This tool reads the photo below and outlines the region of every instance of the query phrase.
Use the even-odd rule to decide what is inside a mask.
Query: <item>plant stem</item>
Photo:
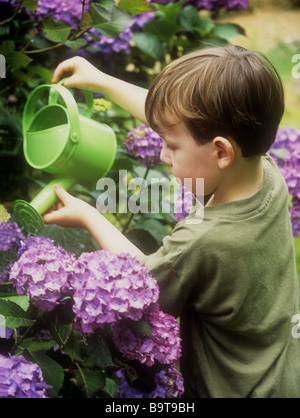
[[[131,213],[131,214],[127,222],[123,228],[122,231],[123,235],[124,234],[126,233],[130,225],[134,215],[134,213]],[[143,177],[143,178],[145,181],[147,177],[150,170],[150,166],[149,168],[148,166]]]
[[[65,45],[65,42],[60,42],[62,43],[59,43],[50,47],[45,48],[36,50],[24,51],[25,54],[29,55],[46,52],[56,49]],[[75,35],[69,39],[69,41],[73,41],[79,38],[85,33],[92,28],[90,27],[86,27],[88,28],[83,29]]]
[[[13,20],[15,16],[16,16],[20,9],[24,0],[20,0],[18,5],[15,11],[11,17],[1,22],[0,21],[0,26],[1,26],[8,23]]]

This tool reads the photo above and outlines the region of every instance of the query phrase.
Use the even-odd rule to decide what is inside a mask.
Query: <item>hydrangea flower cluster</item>
[[[23,243],[25,242],[25,238],[21,230],[16,223],[4,222],[0,222],[0,251],[18,250]],[[9,278],[9,269],[11,268],[11,264],[8,263],[8,265],[0,266],[0,283],[8,282]],[[0,261],[6,260],[6,257],[4,253],[4,259],[1,259]]]
[[[148,309],[157,303],[159,294],[158,286],[155,279],[149,275],[145,268],[136,258],[132,257],[128,254],[113,254],[107,250],[100,250],[92,253],[83,253],[74,265],[74,273],[70,281],[72,287],[74,291],[73,299],[74,299],[73,311],[75,314],[77,324],[83,333],[93,332],[96,328],[100,328],[105,324],[111,324],[123,318],[127,318],[137,321],[141,319],[145,310]]]
[[[82,4],[81,0],[38,0],[38,7],[35,12],[35,15],[39,17],[44,17],[50,15],[55,19],[63,21],[72,27],[72,26],[77,25],[81,17],[82,11]],[[89,10],[88,9],[88,5],[85,6],[85,11]]]
[[[38,366],[27,361],[21,356],[16,357],[14,356],[6,357],[0,354],[0,398],[47,398],[46,393],[50,387],[44,382],[41,370]]]
[[[64,297],[71,295],[69,285],[69,281],[73,271],[73,264],[75,260],[75,256],[67,252],[61,247],[57,247],[51,239],[36,237],[32,237],[26,243],[19,252],[21,255],[17,262],[10,268],[10,279],[16,288],[18,294],[22,294],[26,293],[28,298],[32,300],[33,305],[44,311],[50,311],[54,309]]]
[[[148,126],[143,124],[136,128],[135,128],[128,133],[127,138],[124,144],[128,150],[137,160],[140,164],[149,167],[156,165],[160,162],[160,155],[163,144],[162,138],[153,130]]]
[[[155,389],[151,393],[147,393],[140,390],[134,387],[127,381],[125,369],[120,369],[116,374],[119,379],[119,384],[117,392],[115,395],[116,398],[176,398],[184,393],[184,384],[182,376],[175,366],[173,364],[165,370],[162,370],[155,375]]]
[[[150,325],[151,332],[151,336],[133,332],[128,326],[121,321],[113,326],[114,336],[114,342],[118,350],[129,360],[137,360],[141,363],[150,367],[156,362],[163,364],[170,364],[175,362],[181,355],[181,340],[179,337],[179,326],[175,318],[159,310],[155,310],[145,314],[143,319]]]
[[[0,251],[7,251],[12,249],[17,250],[18,250],[25,238],[21,230],[16,223],[5,222],[1,222],[0,225]]]
[[[175,204],[175,216],[178,222],[184,219],[188,216],[193,203],[194,196],[193,193],[188,190],[185,186],[181,185],[180,186]]]
[[[292,197],[292,206],[290,212],[294,236],[300,235],[300,131],[292,127],[285,127],[278,130],[275,141],[270,151],[270,153],[276,162],[288,186],[289,192]]]

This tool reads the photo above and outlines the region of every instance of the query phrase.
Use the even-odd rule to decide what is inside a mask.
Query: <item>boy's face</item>
[[[181,180],[184,185],[184,179],[192,179],[193,188],[192,192],[196,193],[196,178],[204,178],[204,191],[206,195],[213,193],[216,188],[220,178],[221,172],[216,162],[216,151],[211,141],[204,144],[198,144],[191,135],[183,123],[180,123],[171,128],[166,128],[159,131],[163,139],[163,146],[160,157],[162,161],[170,166],[173,175]]]

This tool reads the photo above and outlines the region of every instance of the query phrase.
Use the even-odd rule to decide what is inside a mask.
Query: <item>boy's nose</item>
[[[160,160],[166,164],[171,165],[171,161],[169,153],[165,146],[163,146],[161,150],[160,156]]]

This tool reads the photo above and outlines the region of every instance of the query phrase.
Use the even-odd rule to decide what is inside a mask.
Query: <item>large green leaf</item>
[[[45,37],[49,40],[55,42],[66,42],[69,37],[71,30],[70,28],[65,22],[53,19],[51,16],[48,16],[42,20],[42,29]]]
[[[5,317],[5,326],[12,329],[24,326],[30,326],[34,324],[35,320],[30,319],[27,313],[17,304],[9,300],[6,300],[2,298],[0,300],[0,314]]]
[[[143,30],[149,34],[153,34],[163,41],[168,42],[175,35],[179,28],[178,24],[174,20],[170,20],[164,17],[159,17],[159,18],[152,20],[148,22],[144,25]]]
[[[176,21],[178,17],[183,5],[185,2],[185,0],[183,0],[173,3],[174,2],[169,2],[165,5],[160,4],[156,4],[156,6],[158,10],[156,13],[157,16],[162,16],[166,18],[171,21]]]
[[[164,57],[165,50],[158,36],[154,34],[147,33],[141,32],[137,32],[133,34],[133,38],[132,38],[138,48],[145,54],[157,60],[162,61]]]
[[[35,12],[38,7],[38,3],[37,0],[23,0],[22,2],[22,6],[23,6],[29,10],[33,13]],[[18,0],[19,3],[22,0]]]
[[[156,7],[152,4],[147,1],[148,0],[120,0],[118,7],[123,10],[129,13],[133,16],[138,15],[142,13],[148,12],[157,10],[156,9]]]
[[[64,378],[64,373],[63,369],[59,364],[44,353],[40,351],[30,351],[30,354],[36,363],[38,364],[42,371],[43,377],[46,383],[52,387],[52,391],[51,392],[52,396],[55,396],[62,386]]]
[[[170,233],[169,229],[167,227],[157,220],[153,219],[148,219],[138,224],[135,224],[134,227],[135,229],[144,230],[148,232],[154,239],[160,243],[163,238]]]
[[[11,66],[13,69],[17,69],[28,66],[32,59],[27,55],[17,51],[9,51],[5,56],[7,65]]]
[[[114,366],[114,362],[113,362],[109,348],[106,342],[103,338],[101,338],[98,336],[93,336],[89,341],[87,347],[87,353],[96,365],[102,369],[104,369],[108,367]]]
[[[105,385],[105,377],[100,371],[80,368],[75,372],[75,378],[78,384],[82,389],[86,396],[90,398],[91,397],[97,392],[104,389]]]
[[[220,23],[215,26],[215,27],[212,32],[213,35],[224,39],[228,39],[239,35],[245,35],[245,31],[244,28],[237,24],[227,23]]]
[[[95,27],[98,31],[108,37],[117,37],[126,29],[133,25],[135,21],[131,18],[129,14],[119,9],[116,9],[114,13],[113,13],[109,22],[104,23],[100,24],[96,24]]]
[[[46,327],[49,331],[54,340],[62,347],[66,344],[72,332],[73,325],[68,315],[67,311],[64,311],[63,308],[59,308],[56,310],[43,315],[43,320]]]
[[[84,26],[91,26],[97,29],[101,33],[109,37],[115,37],[119,36],[119,34],[132,25],[135,21],[128,13],[122,10],[117,8],[113,0],[105,0],[104,2],[92,3],[87,13],[85,13],[82,24]]]
[[[211,31],[213,27],[212,23],[211,18],[208,18],[204,19],[200,18],[199,14],[196,8],[192,6],[187,6],[189,7],[184,8],[181,13],[180,16],[180,22],[183,27],[187,30],[191,32],[197,32],[201,34],[203,36]]]

